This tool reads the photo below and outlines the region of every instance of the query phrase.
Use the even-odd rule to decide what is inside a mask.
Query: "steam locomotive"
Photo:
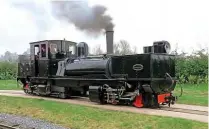
[[[88,54],[88,44],[84,42],[78,43],[65,40],[44,40],[30,43],[30,55],[19,55],[18,70],[18,75],[17,80],[23,84],[23,89],[25,93],[43,96],[56,96],[60,98],[70,98],[73,96],[83,96],[88,97],[93,102],[97,102],[103,104],[119,104],[132,105],[138,107],[158,107],[162,104],[174,104],[176,98],[172,93],[176,86],[175,69],[175,56],[169,54],[170,44],[166,41],[153,42],[153,46],[144,47],[144,54],[125,55],[119,56],[107,54],[106,55],[90,56]]]

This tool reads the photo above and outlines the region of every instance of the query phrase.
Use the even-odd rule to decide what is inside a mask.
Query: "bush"
[[[176,75],[179,80],[180,83],[189,83],[193,84],[208,83],[208,53],[203,50],[199,51],[196,51],[198,52],[191,54],[193,55],[187,56],[181,55],[177,56],[176,65]]]
[[[5,62],[0,62],[0,80],[6,80],[15,79],[17,75],[17,63],[4,61]]]

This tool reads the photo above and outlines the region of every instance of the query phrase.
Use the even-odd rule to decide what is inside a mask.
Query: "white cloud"
[[[115,29],[115,41],[119,41],[121,39],[127,40],[130,44],[138,47],[139,52],[142,52],[142,47],[146,45],[152,45],[153,41],[160,40],[168,40],[171,44],[174,48],[177,42],[180,48],[188,52],[192,51],[192,48],[196,49],[199,43],[203,47],[209,43],[209,17],[206,12],[209,12],[209,8],[207,8],[208,2],[201,0],[202,1],[196,0],[177,0],[173,1],[169,0],[157,0],[135,1],[132,0],[126,1],[98,0],[90,0],[90,5],[99,4],[105,5],[108,8],[108,12],[113,18],[116,25],[114,31]],[[6,49],[20,53],[24,51],[28,47],[29,47],[28,43],[37,39],[37,35],[38,31],[37,26],[34,24],[33,19],[30,14],[29,14],[23,10],[14,9],[5,1],[0,1],[0,7],[2,11],[0,13],[0,17],[2,18],[0,22],[0,33],[1,41],[0,45],[1,55]],[[103,35],[96,39],[91,37],[86,36],[85,34],[77,30],[71,25],[65,23],[61,23],[50,17],[49,24],[49,29],[45,36],[46,39],[61,39],[65,38],[68,40],[79,42],[84,41],[88,43],[91,48],[97,44],[101,44],[103,50],[106,50],[105,36]]]

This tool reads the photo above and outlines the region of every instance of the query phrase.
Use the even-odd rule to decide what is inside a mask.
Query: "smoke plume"
[[[51,2],[52,6],[53,14],[58,20],[63,20],[69,23],[74,24],[74,26],[78,29],[82,31],[87,32],[87,34],[99,35],[100,34],[105,30],[109,29],[107,30],[113,29],[114,25],[112,22],[112,20],[111,16],[105,14],[106,10],[107,10],[106,7],[99,5],[95,5],[97,6],[90,7],[86,1],[53,1]]]

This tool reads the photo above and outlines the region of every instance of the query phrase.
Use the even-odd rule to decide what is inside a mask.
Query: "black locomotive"
[[[176,97],[171,94],[174,89],[176,84],[175,71],[175,56],[168,54],[168,49],[171,47],[167,41],[154,42],[153,46],[144,47],[144,53],[142,54],[117,56],[113,55],[88,56],[88,45],[83,42],[77,44],[73,42],[64,40],[47,40],[30,43],[30,56],[22,55],[19,56],[18,71],[18,79],[22,82],[25,93],[46,96],[57,96],[61,98],[69,98],[72,96],[87,96],[91,101],[106,104],[104,103],[119,104],[126,104],[133,105],[137,107],[159,107],[160,104],[174,104]]]

